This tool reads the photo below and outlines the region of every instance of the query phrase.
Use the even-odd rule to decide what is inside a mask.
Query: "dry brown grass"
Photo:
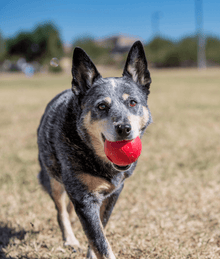
[[[128,180],[117,204],[107,228],[107,235],[117,258],[220,258],[220,98],[220,75],[219,70],[209,70],[201,72],[194,70],[162,70],[152,72],[153,81],[149,98],[149,105],[155,122],[149,126],[143,140],[144,148],[134,175]],[[39,168],[37,158],[36,131],[41,116],[47,102],[57,93],[69,87],[71,78],[65,75],[57,76],[35,76],[31,80],[17,75],[10,76],[4,75],[0,79],[0,184],[0,258],[84,258],[87,242],[77,218],[73,226],[76,235],[82,244],[85,252],[81,255],[72,254],[70,250],[62,246],[61,234],[56,221],[56,212],[53,204],[49,197],[41,189],[36,178]],[[112,71],[112,76],[119,75],[118,71]]]

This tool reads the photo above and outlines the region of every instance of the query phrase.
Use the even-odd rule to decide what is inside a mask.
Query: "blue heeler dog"
[[[125,179],[131,176],[136,166],[137,162],[124,167],[115,165],[108,160],[104,152],[104,140],[112,141],[127,140],[142,137],[145,130],[151,122],[151,115],[147,103],[151,80],[143,47],[139,40],[130,49],[125,66],[122,77],[102,78],[94,64],[83,50],[77,47],[74,51],[72,65],[72,89],[66,90],[59,94],[49,103],[41,120],[38,131],[39,160],[41,168],[39,175],[40,182],[54,201],[57,211],[58,222],[63,236],[64,244],[72,246],[75,251],[80,249],[80,245],[72,230],[70,220],[74,209],[79,218],[89,243],[87,258],[116,259],[105,235],[104,230],[119,196],[123,188]],[[70,200],[67,208],[65,201],[66,192]]]

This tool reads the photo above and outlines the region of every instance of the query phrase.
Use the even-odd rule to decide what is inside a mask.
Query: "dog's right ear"
[[[130,78],[135,82],[148,89],[150,85],[151,81],[150,72],[149,74],[148,66],[144,50],[142,43],[140,41],[136,41],[131,48],[129,52],[125,66],[123,73],[123,76],[126,76]]]
[[[81,48],[77,47],[76,47],[73,54],[72,67],[72,77],[73,75],[72,82],[72,91],[77,95],[84,95],[85,93],[92,85],[97,79],[101,78],[101,76],[93,63],[89,57]]]

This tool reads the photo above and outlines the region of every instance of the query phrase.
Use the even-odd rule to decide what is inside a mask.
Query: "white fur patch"
[[[61,209],[59,212],[59,219],[61,222],[61,228],[64,235],[65,242],[64,245],[70,245],[78,247],[80,247],[79,241],[76,238],[72,230],[71,224],[70,222],[69,215],[66,209],[65,196],[66,198],[66,192],[63,192],[60,199]]]
[[[127,100],[130,95],[128,94],[123,94],[122,97],[124,100]]]
[[[106,97],[105,100],[107,103],[111,104],[111,98],[110,97]]]
[[[116,84],[114,79],[111,79],[111,83],[114,89],[116,86],[118,85]]]
[[[138,75],[136,70],[135,67],[134,67],[130,65],[129,65],[127,69],[128,71],[132,76],[132,78],[134,82],[138,82]]]

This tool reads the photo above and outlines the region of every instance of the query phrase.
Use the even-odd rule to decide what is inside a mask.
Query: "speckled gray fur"
[[[149,88],[151,81],[143,48],[141,42],[136,42],[129,52],[122,78],[102,78],[93,63],[82,49],[76,48],[74,52],[72,74],[73,74],[72,89],[66,90],[58,95],[49,103],[41,120],[38,130],[39,159],[41,170],[38,179],[54,200],[58,213],[58,220],[65,221],[61,228],[64,240],[76,249],[79,245],[72,232],[66,227],[69,223],[68,216],[62,217],[66,212],[61,199],[64,188],[73,204],[93,251],[88,253],[90,258],[94,258],[96,253],[97,258],[107,258],[114,259],[115,257],[106,239],[103,229],[106,225],[123,186],[125,179],[131,175],[136,166],[137,162],[133,163],[127,171],[119,170],[100,156],[90,134],[89,127],[84,121],[89,117],[89,125],[105,121],[106,132],[102,132],[102,138],[113,141],[125,139],[114,128],[118,125],[131,124],[131,131],[126,139],[133,139],[137,135],[130,118],[143,118],[144,123],[138,133],[141,138],[146,128],[151,122],[151,115],[147,103]],[[104,111],[99,109],[100,104],[106,104]],[[136,102],[135,108],[130,106],[131,100]],[[144,119],[144,107],[149,117]],[[100,218],[100,207],[103,212],[102,218]],[[95,179],[101,184],[96,184]],[[99,140],[101,136],[95,136]],[[97,146],[101,144],[97,140]]]

